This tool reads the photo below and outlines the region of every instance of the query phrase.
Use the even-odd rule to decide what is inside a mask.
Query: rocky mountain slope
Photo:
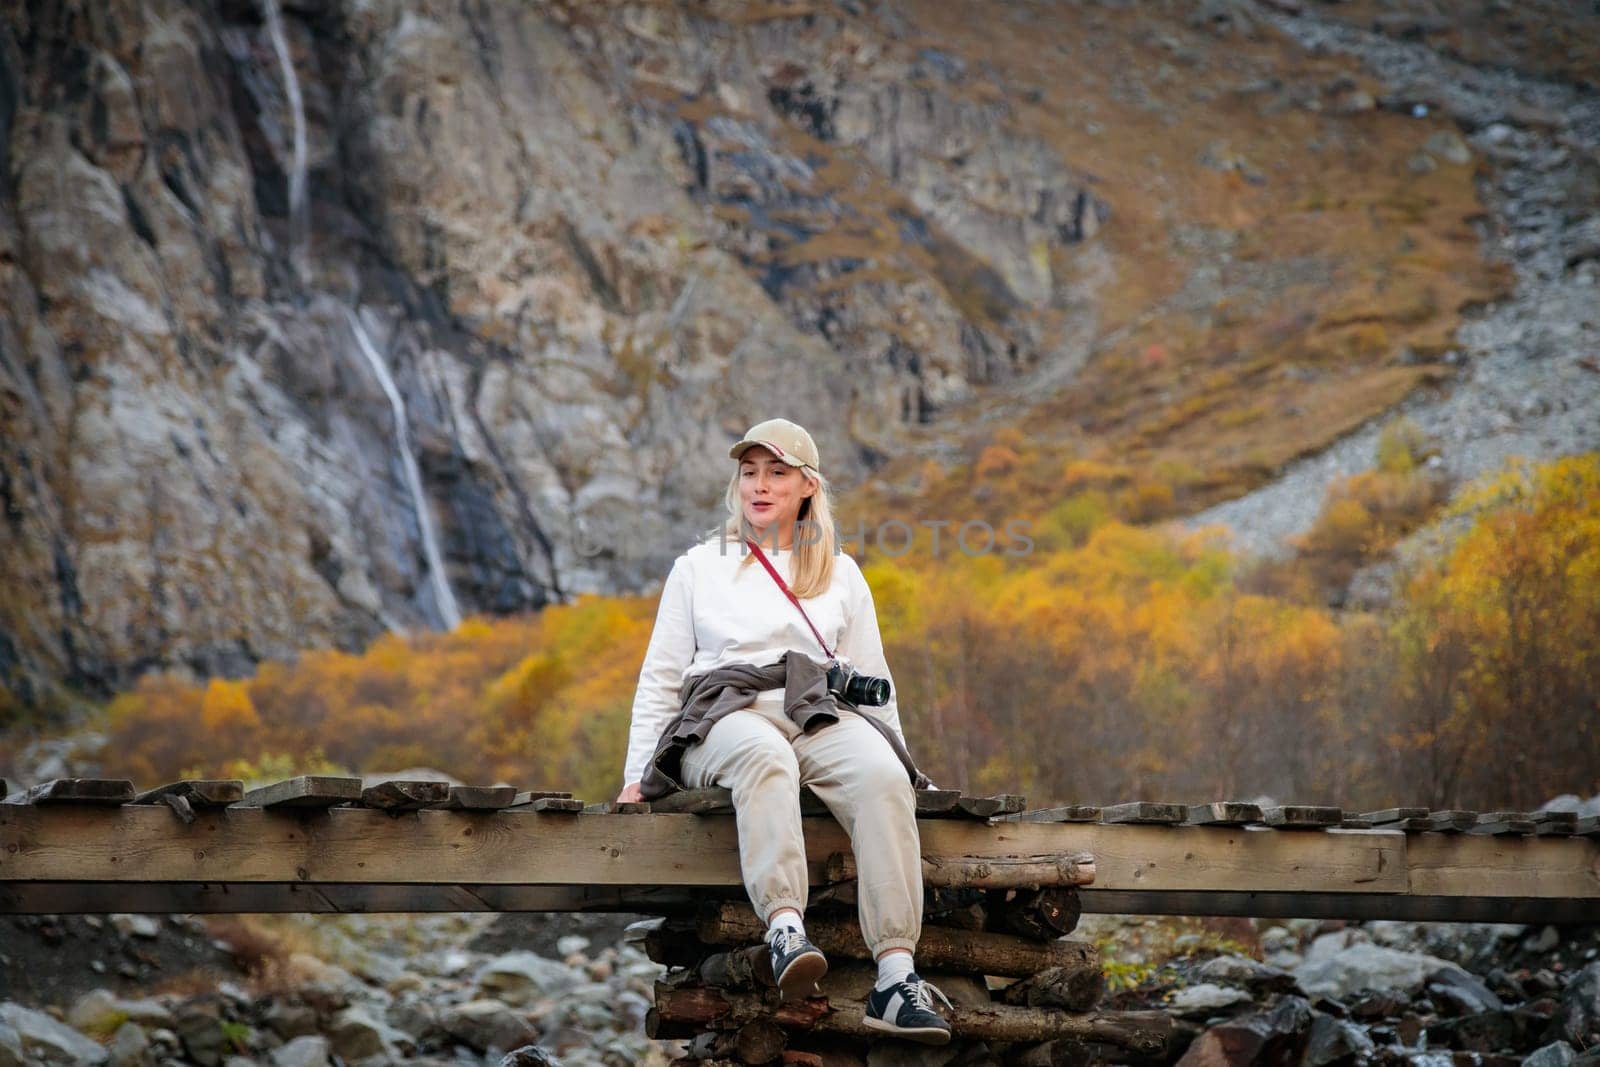
[[[970,465],[1001,424],[1025,430],[1042,483],[984,505],[1025,514],[1046,500],[1063,460],[1095,452],[1161,475],[1177,515],[1259,485],[1426,385],[1451,382],[1462,314],[1527,283],[1483,256],[1493,226],[1474,181],[1497,170],[1489,131],[1452,112],[1417,114],[1415,86],[1304,20],[1240,2],[1010,4],[991,17],[931,1],[675,4],[111,0],[11,4],[0,24],[0,291],[0,591],[0,709],[46,705],[56,683],[102,693],[155,666],[232,674],[311,645],[360,646],[384,628],[449,624],[465,613],[528,610],[584,591],[641,589],[716,512],[729,440],[776,409],[821,431],[832,477],[862,489],[859,508],[970,508],[971,482],[924,475]],[[1589,128],[1549,109],[1593,97],[1569,62],[1561,101],[1501,107],[1509,146]],[[1587,175],[1593,144],[1582,135],[1554,170]],[[1559,5],[1526,18],[1594,28]]]

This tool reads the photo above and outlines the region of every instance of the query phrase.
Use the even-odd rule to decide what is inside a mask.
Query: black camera
[[[876,706],[886,705],[890,697],[889,679],[857,673],[850,665],[835,661],[828,666],[827,681],[829,692],[853,705]]]

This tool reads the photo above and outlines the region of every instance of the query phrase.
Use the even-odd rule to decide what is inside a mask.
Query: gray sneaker
[[[814,994],[816,983],[827,973],[828,965],[825,956],[801,933],[789,927],[779,926],[768,932],[767,939],[775,980],[784,998],[803,997]]]

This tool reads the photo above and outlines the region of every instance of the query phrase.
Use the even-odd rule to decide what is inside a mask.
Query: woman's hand
[[[617,796],[617,802],[642,802],[641,786],[639,782],[627,784]]]

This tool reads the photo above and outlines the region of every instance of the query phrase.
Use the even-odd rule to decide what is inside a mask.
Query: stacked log
[[[917,958],[918,973],[939,988],[954,1005],[941,1011],[952,1023],[953,1043],[940,1053],[869,1030],[863,1023],[864,1001],[877,975],[854,915],[853,885],[843,884],[818,892],[805,918],[807,935],[829,958],[831,968],[812,997],[783,1000],[775,988],[761,923],[746,902],[707,902],[697,916],[660,919],[643,937],[647,954],[670,969],[658,985],[646,1028],[652,1037],[687,1042],[677,1067],[788,1063],[832,1067],[865,1067],[873,1045],[902,1046],[874,1054],[871,1062],[937,1062],[943,1064],[1165,1063],[1173,1036],[1172,1018],[1164,1012],[1097,1011],[1105,986],[1098,950],[1091,942],[1069,939],[1080,914],[1077,889],[1071,884],[1019,889],[929,888]]]

